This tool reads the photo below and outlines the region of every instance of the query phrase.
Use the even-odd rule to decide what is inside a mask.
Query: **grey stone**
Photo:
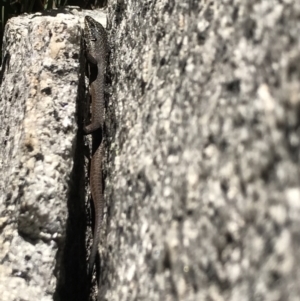
[[[193,1],[169,0],[147,1],[134,0],[129,2],[116,0],[109,3],[108,27],[111,45],[110,67],[111,85],[107,110],[107,132],[109,149],[107,163],[106,197],[109,213],[107,236],[104,240],[102,291],[107,300],[298,300],[300,296],[300,226],[299,128],[300,96],[300,64],[299,23],[300,5],[299,1]]]
[[[181,1],[177,0],[137,1],[113,1],[109,3],[108,27],[111,50],[108,76],[105,135],[106,155],[104,163],[106,209],[100,244],[100,295],[103,300],[300,300],[299,235],[300,209],[299,164],[300,69],[299,62],[300,3],[294,1]],[[83,117],[81,99],[85,93],[80,43],[82,14],[74,9],[74,16],[38,17],[28,20],[29,16],[21,17],[16,25],[8,24],[6,46],[10,56],[1,85],[1,152],[0,207],[1,300],[88,300],[88,283],[86,277],[86,202],[84,143],[79,124]]]
[[[43,14],[25,15],[9,20],[5,28],[3,48],[3,62],[0,75],[1,85],[0,89],[1,101],[0,114],[1,118],[0,133],[1,140],[0,167],[1,172],[0,183],[0,254],[1,258],[0,273],[0,301],[23,300],[87,300],[86,257],[85,233],[86,228],[84,154],[83,136],[77,124],[82,124],[81,104],[84,97],[84,58],[82,44],[82,33],[83,17],[88,12],[81,12],[72,7],[68,11],[55,11]],[[98,21],[105,19],[105,14],[97,12]]]

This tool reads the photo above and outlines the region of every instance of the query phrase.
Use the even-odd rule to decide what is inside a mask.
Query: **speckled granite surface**
[[[110,59],[111,87],[108,108],[107,133],[115,136],[107,161],[108,176],[106,186],[109,218],[105,250],[101,254],[105,260],[102,284],[103,294],[108,300],[299,300],[300,296],[300,226],[299,124],[300,118],[300,39],[300,3],[296,1],[172,1],[168,0],[148,1],[110,1],[108,25],[112,50]]]

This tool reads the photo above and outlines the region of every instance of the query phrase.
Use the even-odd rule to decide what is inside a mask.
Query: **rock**
[[[102,287],[106,300],[298,300],[300,295],[299,235],[300,215],[299,141],[300,109],[299,21],[300,5],[294,1],[172,1],[166,0],[142,2],[136,0],[127,5],[121,1],[110,1],[108,27],[112,47],[110,59],[111,85],[108,113],[108,136],[111,140],[107,168],[106,197],[109,207],[109,229],[104,254],[106,270],[103,274]]]

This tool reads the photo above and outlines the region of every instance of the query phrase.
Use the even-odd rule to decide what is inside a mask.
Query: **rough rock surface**
[[[0,155],[0,232],[0,301],[24,300],[87,300],[86,257],[85,233],[86,229],[84,155],[84,148],[81,124],[82,120],[82,112],[81,99],[84,95],[84,64],[82,48],[82,36],[83,14],[71,9],[68,13],[55,11],[51,15],[45,14],[26,15],[10,19],[6,25],[3,52],[4,58],[0,75],[0,91],[1,99],[0,114],[1,118],[0,133],[1,144]],[[103,19],[104,15],[96,14]]]
[[[102,300],[269,300],[299,300],[300,294],[300,187],[299,159],[300,129],[300,2],[288,0],[209,1],[187,0],[128,1],[112,0],[109,4],[110,68],[108,79],[105,141],[107,148],[105,163],[105,192],[107,207],[100,248],[101,270],[100,287]],[[88,300],[89,293],[86,276],[86,235],[84,149],[81,124],[77,129],[77,121],[82,119],[81,99],[84,95],[80,24],[83,17],[57,14],[56,18],[47,16],[36,17],[26,16],[11,20],[7,26],[3,67],[0,73],[1,116],[0,193],[0,300]]]
[[[110,67],[111,90],[107,109],[107,143],[110,149],[107,158],[106,196],[108,212],[108,221],[101,251],[103,269],[101,285],[103,300],[269,300],[300,300],[300,175],[299,171],[300,117],[300,2],[287,0],[209,1],[190,0],[124,1],[111,0],[109,4],[108,26],[111,46]]]

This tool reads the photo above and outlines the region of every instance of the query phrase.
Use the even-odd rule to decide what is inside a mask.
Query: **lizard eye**
[[[92,28],[91,33],[91,41],[96,41],[97,40],[96,35],[97,37],[97,32],[95,28]]]

